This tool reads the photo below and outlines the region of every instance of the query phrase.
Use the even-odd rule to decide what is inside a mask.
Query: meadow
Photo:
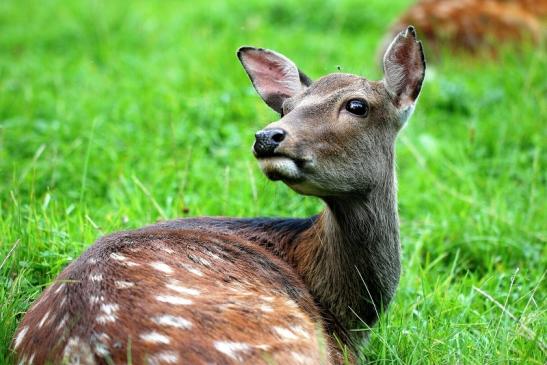
[[[299,196],[282,184],[269,182],[261,173],[251,153],[254,132],[278,117],[259,100],[234,54],[239,45],[248,44],[275,49],[292,58],[312,79],[339,69],[377,79],[381,77],[376,50],[391,21],[409,5],[409,1],[234,1],[108,1],[4,0],[0,2],[0,365],[14,362],[9,347],[16,326],[31,303],[56,275],[99,237],[110,232],[137,228],[163,219],[207,215],[240,216],[309,216],[323,209],[319,199]],[[396,298],[377,326],[371,330],[370,342],[363,344],[362,364],[544,364],[547,358],[546,331],[547,210],[546,205],[547,163],[547,58],[544,45],[501,49],[496,60],[446,54],[430,66],[416,112],[398,138],[397,163],[404,271]]]

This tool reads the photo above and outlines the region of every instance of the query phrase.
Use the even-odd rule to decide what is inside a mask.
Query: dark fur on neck
[[[324,198],[327,208],[319,215],[308,219],[298,220],[278,220],[264,221],[256,232],[263,238],[260,243],[288,261],[302,277],[323,311],[331,330],[347,343],[351,342],[347,331],[364,326],[362,322],[371,327],[378,319],[379,315],[388,305],[392,299],[399,281],[400,271],[399,221],[397,212],[396,189],[394,174],[388,174],[382,184],[374,187],[364,194],[348,197]]]

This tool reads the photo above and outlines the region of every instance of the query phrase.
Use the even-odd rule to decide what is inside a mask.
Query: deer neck
[[[321,305],[332,314],[344,330],[363,327],[363,322],[370,326],[377,320],[379,314],[391,300],[398,284],[400,273],[400,260],[399,227],[397,209],[395,175],[392,169],[383,183],[360,195],[341,198],[325,198],[326,208],[312,226],[302,233],[293,244],[293,254],[287,257],[297,269]]]

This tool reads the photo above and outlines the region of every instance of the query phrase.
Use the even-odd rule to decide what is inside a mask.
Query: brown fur
[[[442,48],[455,51],[464,51],[474,54],[484,54],[495,55],[500,47],[509,43],[516,44],[525,41],[531,41],[537,44],[543,39],[545,32],[545,20],[547,16],[547,0],[420,0],[398,18],[386,37],[386,41],[381,50],[382,55],[391,37],[405,28],[406,24],[414,24],[426,40],[428,54],[437,55]]]
[[[311,296],[287,264],[239,235],[183,228],[171,229],[151,227],[140,231],[115,234],[102,239],[76,261],[67,267],[52,286],[43,293],[42,299],[31,308],[19,327],[30,326],[32,334],[26,336],[18,348],[19,354],[29,357],[34,353],[34,364],[40,364],[47,360],[57,363],[69,338],[78,338],[94,352],[102,346],[108,350],[108,357],[116,364],[127,363],[127,355],[129,351],[135,364],[150,361],[163,352],[177,350],[178,363],[227,363],[228,359],[221,353],[211,349],[213,340],[247,343],[251,347],[240,354],[250,363],[266,363],[269,357],[278,363],[290,362],[295,351],[315,363],[328,360],[329,355],[322,328],[316,326],[321,317]],[[180,317],[191,321],[191,329],[157,325],[152,319],[163,314]],[[150,343],[139,338],[139,334],[155,331],[170,338],[170,343]],[[299,341],[286,341],[272,330],[276,327],[290,329],[287,323],[298,330],[292,336],[299,337]],[[106,304],[117,304],[114,321],[96,321],[104,312],[101,308]],[[151,261],[164,263],[173,272],[161,272],[150,266]],[[37,325],[48,310],[54,312],[40,329]],[[120,288],[116,281],[135,284],[130,287]],[[171,299],[171,303],[158,301],[158,294]],[[70,319],[59,328],[59,323],[67,313]],[[178,297],[193,304],[175,304]],[[93,281],[92,276],[102,274],[102,281]],[[199,291],[199,295],[192,295],[192,291]],[[52,349],[48,353],[40,348]],[[63,297],[70,299],[61,303]]]
[[[411,114],[423,81],[425,65],[421,46],[412,27],[395,38],[385,57],[385,80],[373,82],[354,75],[332,74],[312,82],[290,60],[272,51],[247,47],[240,50],[239,56],[259,93],[272,108],[281,112],[284,116],[270,127],[283,128],[286,138],[276,147],[274,156],[259,158],[265,173],[272,178],[282,180],[295,190],[324,200],[326,208],[320,215],[305,219],[250,219],[204,218],[167,221],[135,231],[118,233],[102,238],[65,269],[26,314],[14,337],[13,347],[22,363],[117,364],[179,364],[341,364],[346,356],[353,363],[355,354],[343,354],[345,346],[352,348],[366,335],[361,331],[351,335],[352,329],[373,325],[394,296],[400,273],[400,253],[394,165],[394,143],[397,133]],[[369,113],[358,116],[345,109],[346,102],[356,98],[366,100]]]

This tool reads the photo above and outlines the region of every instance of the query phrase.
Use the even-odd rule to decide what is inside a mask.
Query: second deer
[[[116,233],[100,239],[62,272],[25,315],[14,337],[12,346],[22,364],[66,363],[71,364],[339,364],[344,361],[340,343],[354,351],[364,332],[351,330],[373,325],[392,299],[398,284],[401,266],[394,161],[396,136],[412,114],[425,74],[424,56],[414,28],[410,27],[394,39],[384,57],[384,80],[374,82],[351,74],[334,73],[313,81],[305,75],[285,56],[266,49],[242,47],[237,54],[258,93],[270,107],[280,114],[280,119],[255,134],[254,153],[264,173],[272,180],[281,180],[298,193],[320,197],[326,206],[319,215],[303,219],[260,218],[251,219],[201,218],[168,221],[133,231]]]

